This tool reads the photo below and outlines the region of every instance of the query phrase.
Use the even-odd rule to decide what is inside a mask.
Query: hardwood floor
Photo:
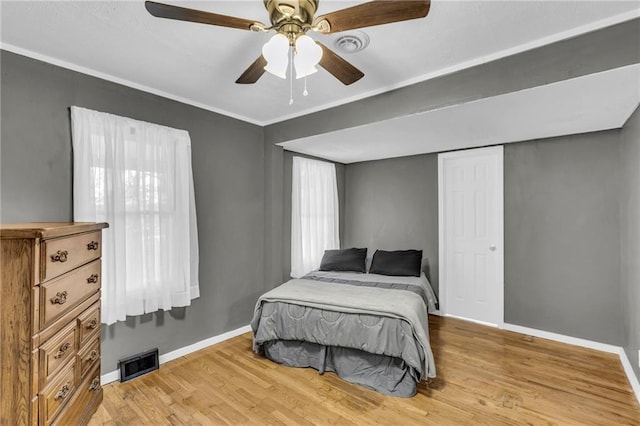
[[[181,425],[254,424],[323,425],[327,424],[450,425],[548,425],[640,425],[640,409],[617,356],[457,320],[430,316],[431,341],[439,377],[419,386],[419,394],[412,398],[390,397],[343,381],[331,372],[320,376],[314,369],[299,369],[281,366],[251,352],[251,334],[246,334],[162,365],[159,370],[125,383],[113,383],[104,387],[104,402],[89,425]]]

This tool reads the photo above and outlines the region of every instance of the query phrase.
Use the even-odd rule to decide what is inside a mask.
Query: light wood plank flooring
[[[251,350],[251,334],[246,334],[162,365],[160,370],[124,383],[108,384],[104,389],[104,402],[89,425],[233,425],[256,424],[318,425],[337,424],[355,425],[372,424],[403,425],[550,425],[640,425],[640,409],[617,356],[457,320],[430,316],[431,341],[439,378],[420,384],[418,395],[412,398],[389,397],[343,381],[331,372],[321,376],[314,370],[284,367],[256,355]]]

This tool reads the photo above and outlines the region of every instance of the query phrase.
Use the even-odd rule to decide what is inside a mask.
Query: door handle
[[[489,250],[491,251],[495,251],[496,250],[496,246],[492,244],[492,245],[489,246]]]

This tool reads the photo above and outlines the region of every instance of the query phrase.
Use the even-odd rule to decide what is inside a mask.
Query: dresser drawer
[[[76,362],[79,366],[80,376],[82,378],[94,367],[100,362],[100,340],[98,335],[91,342],[79,351]]]
[[[43,259],[41,263],[41,279],[44,281],[51,279],[80,266],[100,257],[102,248],[101,232],[92,232],[68,237],[52,239],[43,241]]]
[[[49,424],[73,396],[74,391],[76,387],[75,360],[72,360],[68,367],[55,376],[54,380],[41,392],[39,397],[40,405],[40,416],[45,424]]]
[[[102,389],[100,385],[100,371],[98,366],[94,370],[90,371],[85,380],[80,383],[73,398],[72,407],[63,411],[54,421],[53,425],[65,426],[74,425],[84,425],[88,423],[90,415],[95,412],[102,401]]]
[[[41,363],[40,378],[41,382],[40,387],[43,388],[50,382],[59,369],[63,367],[68,361],[74,359],[76,354],[77,330],[75,321],[64,328],[40,347],[40,354],[39,358]]]
[[[75,270],[63,276],[42,285],[40,295],[42,306],[41,310],[42,320],[41,328],[45,326],[75,306],[91,294],[99,290],[101,283],[101,260],[96,260],[91,263]]]
[[[92,338],[94,334],[99,334],[101,319],[100,312],[100,302],[93,305],[84,313],[78,318],[78,325],[80,346],[83,346],[88,340]]]

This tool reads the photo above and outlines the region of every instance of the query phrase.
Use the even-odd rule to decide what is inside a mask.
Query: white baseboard
[[[521,326],[512,324],[505,323],[503,326],[504,330],[513,331],[519,333],[547,339],[559,342],[601,351],[610,353],[619,354],[621,347],[604,343],[597,342],[589,340],[560,334]]]
[[[251,331],[250,324],[237,329],[215,336],[208,338],[187,346],[175,350],[159,356],[159,364],[163,364],[167,362],[189,354],[240,335],[245,333]],[[119,369],[105,374],[101,375],[101,383],[102,385],[119,380]]]
[[[453,318],[471,322],[477,324],[489,327],[495,328],[499,328],[499,326],[498,325],[483,321],[468,318],[460,316],[448,314],[447,314],[442,315],[441,313],[441,316]]]
[[[618,355],[622,364],[625,373],[639,403],[640,401],[640,384],[637,377],[625,352],[622,347],[594,341],[564,335],[535,329],[506,323],[502,327],[507,330],[519,333],[547,339],[559,342],[597,350]]]
[[[631,364],[624,349],[620,348],[619,356],[625,372],[633,390],[639,403],[640,403],[640,383],[637,376],[636,376]]]
[[[108,373],[101,375],[101,385],[104,385],[119,380],[119,370],[115,370]]]

